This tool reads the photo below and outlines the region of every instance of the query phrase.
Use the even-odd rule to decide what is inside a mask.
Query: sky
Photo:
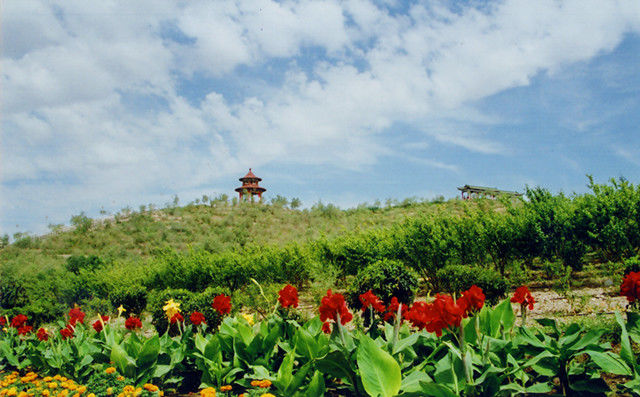
[[[456,186],[479,185],[523,192],[525,186],[542,186],[554,192],[586,193],[588,173],[601,183],[620,176],[640,184],[640,4],[637,0],[405,1],[380,0],[104,1],[67,0],[63,1],[2,0],[0,63],[0,234],[47,233],[50,225],[69,223],[71,217],[82,212],[95,217],[151,203],[161,208],[177,195],[183,204],[203,196],[232,195],[250,166],[262,180],[267,201],[277,195],[300,198],[306,207],[320,201],[345,208],[390,198],[457,196]]]

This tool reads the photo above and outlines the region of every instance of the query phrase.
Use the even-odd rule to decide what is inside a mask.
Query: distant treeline
[[[501,198],[501,206],[490,200],[475,200],[460,204],[457,211],[435,211],[416,213],[390,226],[358,231],[346,231],[338,235],[280,244],[248,244],[239,249],[217,251],[200,246],[179,252],[171,247],[155,251],[153,256],[137,261],[135,265],[97,256],[74,256],[68,259],[63,270],[53,266],[29,274],[19,273],[9,268],[0,268],[0,305],[3,311],[27,311],[42,321],[59,316],[67,305],[78,303],[102,312],[125,301],[133,301],[142,309],[149,292],[175,288],[198,292],[211,288],[221,288],[233,292],[251,283],[252,278],[262,283],[289,283],[300,286],[329,272],[343,278],[353,275],[370,264],[383,259],[397,260],[418,273],[433,287],[437,287],[436,271],[448,265],[464,265],[494,268],[503,274],[508,274],[516,263],[519,269],[543,261],[557,261],[577,271],[587,261],[618,261],[638,254],[640,246],[640,187],[623,179],[611,180],[606,184],[597,184],[589,177],[589,193],[575,195],[553,194],[543,188],[528,188],[523,199]]]

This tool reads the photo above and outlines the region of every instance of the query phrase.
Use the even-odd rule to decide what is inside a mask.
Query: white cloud
[[[17,200],[27,190],[44,209],[46,197],[59,197],[76,206],[85,198],[114,197],[151,197],[154,190],[192,191],[199,185],[212,184],[247,167],[276,162],[319,164],[355,169],[376,163],[380,156],[395,155],[398,148],[388,147],[386,137],[393,132],[399,122],[423,132],[426,138],[490,155],[507,151],[506,144],[494,141],[479,130],[496,120],[472,108],[474,101],[510,88],[525,85],[539,72],[553,72],[570,63],[586,60],[616,47],[626,33],[640,31],[640,4],[636,1],[508,1],[492,3],[483,10],[467,8],[455,14],[439,3],[413,5],[407,14],[389,12],[385,7],[366,0],[332,1],[273,1],[267,0],[172,3],[152,1],[88,3],[79,0],[56,3],[32,1],[3,3],[2,96],[2,176],[5,183],[29,184],[28,190],[3,187],[8,201]],[[180,96],[181,79],[197,76],[196,72],[216,78],[203,101]],[[250,76],[241,87],[224,86],[239,81],[238,67],[271,67],[269,76]],[[426,165],[455,172],[455,167],[430,159]],[[173,37],[162,29],[174,25],[183,37]],[[73,191],[73,200],[61,191]]]

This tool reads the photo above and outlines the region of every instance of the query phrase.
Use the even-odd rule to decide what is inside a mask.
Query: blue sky
[[[1,62],[0,233],[46,233],[48,224],[68,223],[71,216],[83,211],[92,216],[150,203],[161,207],[176,195],[185,203],[203,195],[231,194],[250,166],[267,187],[266,199],[278,195],[300,198],[307,207],[319,201],[345,207],[390,198],[455,196],[459,185],[472,184],[522,191],[526,184],[569,193],[586,191],[587,173],[601,182],[619,175],[640,184],[640,1],[441,1],[407,2],[361,0],[133,2],[37,1],[3,2]]]

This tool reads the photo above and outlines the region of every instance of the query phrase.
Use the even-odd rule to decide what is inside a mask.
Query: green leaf
[[[421,392],[423,396],[440,397],[457,397],[457,394],[449,388],[443,385],[436,383],[430,383],[420,382],[421,386]]]
[[[417,392],[422,391],[421,382],[430,383],[434,381],[424,372],[418,371],[414,371],[404,378],[402,379],[401,386],[401,391],[411,393]]]
[[[293,367],[295,355],[295,348],[292,352],[286,354],[281,364],[277,374],[276,381],[279,385],[278,387],[283,390],[287,390],[292,381],[292,377]]]
[[[617,355],[611,352],[607,352],[585,351],[585,353],[589,354],[596,365],[606,372],[619,375],[625,375],[629,376],[633,374],[630,369],[622,359]]]
[[[567,350],[572,351],[578,351],[586,348],[590,346],[598,343],[602,335],[605,331],[604,330],[592,329],[580,338],[581,339]],[[579,333],[576,334],[579,335]]]
[[[399,365],[391,355],[379,347],[370,337],[363,335],[360,339],[360,345],[357,352],[357,361],[361,379],[364,387],[368,394],[374,397],[379,396],[385,397],[398,395],[401,385],[401,373]]]
[[[526,388],[526,392],[529,393],[538,393],[545,394],[551,392],[552,388],[548,383],[536,383]]]
[[[394,355],[414,345],[417,341],[421,334],[417,333],[413,333],[408,337],[397,341],[395,345],[394,347],[393,345],[393,355]]]
[[[320,397],[325,395],[325,389],[326,391],[324,379],[321,372],[315,370],[315,372],[304,395],[308,397]]]
[[[158,335],[156,335],[146,341],[143,346],[136,361],[136,366],[141,369],[145,369],[150,366],[157,361],[158,356],[160,348],[159,339]]]
[[[349,372],[350,365],[344,355],[341,351],[332,351],[324,357],[317,362],[317,368],[324,373],[337,378],[345,378],[349,376]]]
[[[628,333],[626,327],[621,315],[619,312],[615,312],[615,317],[617,321],[621,328],[620,344],[621,346],[620,357],[633,369],[635,365],[635,360],[631,346]]]
[[[131,378],[135,378],[135,363],[134,359],[129,356],[125,351],[121,344],[117,344],[112,347],[110,358],[110,360],[114,362],[120,373],[125,376]]]

